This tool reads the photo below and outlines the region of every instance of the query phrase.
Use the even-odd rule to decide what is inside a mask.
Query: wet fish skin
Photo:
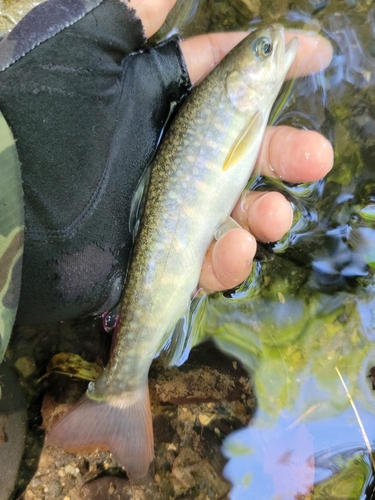
[[[155,158],[141,230],[136,243],[126,282],[119,321],[114,338],[110,363],[96,383],[91,383],[86,395],[57,425],[50,434],[48,442],[72,451],[98,446],[109,448],[129,473],[135,476],[144,476],[153,457],[152,423],[147,382],[149,368],[155,355],[161,348],[178,319],[188,311],[192,294],[197,286],[204,256],[218,226],[230,213],[246,185],[255,164],[271,108],[296,53],[296,43],[292,43],[286,50],[282,26],[274,26],[254,32],[238,45],[190,95],[174,121]]]

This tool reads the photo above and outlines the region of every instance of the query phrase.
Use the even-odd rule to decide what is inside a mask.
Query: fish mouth
[[[290,68],[295,58],[297,50],[298,43],[298,39],[299,38],[295,37],[289,41],[285,46],[286,69],[287,72]]]
[[[298,41],[297,37],[295,37],[289,41],[290,42],[285,43],[284,28],[281,24],[274,24],[272,27],[273,31],[274,43],[274,62],[276,66],[280,72],[284,73],[284,78],[291,66],[295,57],[297,49]]]

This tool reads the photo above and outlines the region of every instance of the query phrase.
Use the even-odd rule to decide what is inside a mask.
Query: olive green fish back
[[[21,274],[23,247],[24,221],[24,214],[23,197],[20,166],[14,137],[3,115],[0,112],[0,363],[2,360],[9,341],[17,309],[21,282]]]

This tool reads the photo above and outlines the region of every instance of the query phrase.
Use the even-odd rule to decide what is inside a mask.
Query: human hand
[[[206,254],[201,273],[199,287],[209,291],[217,291],[232,288],[242,282],[249,275],[256,250],[256,239],[262,242],[277,241],[290,229],[293,219],[292,207],[282,194],[275,192],[249,192],[244,198],[239,200],[231,216],[243,227],[227,232],[211,245]],[[298,130],[290,127],[278,126],[267,129],[255,169],[263,175],[279,178],[292,183],[315,181],[328,173],[333,164],[333,151],[330,142],[318,133],[313,131]],[[232,32],[201,35],[182,41],[181,45],[191,80],[195,84],[199,83],[212,69],[247,33]],[[287,77],[300,77],[323,69],[328,66],[332,57],[332,47],[328,41],[316,34],[286,33],[286,40],[297,35],[299,41],[297,55]],[[147,38],[153,35],[161,25],[176,0],[132,0],[131,5],[142,20]]]

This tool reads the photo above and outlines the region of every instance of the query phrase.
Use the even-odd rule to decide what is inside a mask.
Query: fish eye
[[[254,54],[258,57],[263,59],[268,57],[272,54],[273,50],[273,46],[272,42],[269,38],[265,37],[259,37],[253,41],[252,47]]]

